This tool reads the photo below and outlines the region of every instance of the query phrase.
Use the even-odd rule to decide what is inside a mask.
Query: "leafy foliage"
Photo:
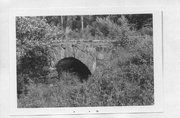
[[[50,84],[32,84],[28,87],[28,91],[29,91],[27,95],[20,98],[18,102],[19,107],[28,107],[32,108],[39,107],[75,107],[98,106],[119,106],[142,105],[152,105],[154,101],[153,94],[153,73],[148,72],[152,72],[152,68],[148,68],[145,65],[139,68],[139,66],[135,65],[128,65],[130,66],[125,66],[114,69],[110,71],[102,72],[104,74],[99,75],[100,72],[95,73],[94,76],[90,77],[88,81],[83,83],[79,82],[77,78],[73,76],[75,75],[66,74],[59,80],[55,80],[55,82]]]
[[[131,22],[129,23],[134,24],[134,27],[138,30],[142,28],[143,27],[152,27],[153,26],[152,21],[152,16],[153,18],[152,14],[140,14],[142,15],[136,14],[132,14],[134,15],[126,15],[126,18]]]

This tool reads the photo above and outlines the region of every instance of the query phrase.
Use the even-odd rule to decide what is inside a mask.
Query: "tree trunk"
[[[83,16],[81,16],[81,30],[83,31],[84,26],[82,25],[84,25],[83,22]]]
[[[61,24],[63,27],[63,16],[61,16]]]

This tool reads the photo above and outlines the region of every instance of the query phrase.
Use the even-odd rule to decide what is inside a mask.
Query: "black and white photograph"
[[[179,57],[180,53],[179,27],[180,21],[180,4],[179,0],[170,1],[168,0],[153,0],[149,1],[139,0],[78,0],[74,1],[70,0],[44,0],[0,0],[0,118],[10,118],[15,117],[32,118],[30,117],[47,118],[124,118],[179,118],[180,114],[178,110],[180,107],[179,101],[180,97],[179,75],[180,61]]]
[[[156,23],[158,15],[153,12],[127,12],[123,13],[113,12],[101,13],[97,12],[88,14],[88,12],[83,13],[71,14],[66,13],[62,14],[51,14],[55,11],[51,13],[39,14],[37,13],[32,15],[24,14],[15,14],[12,20],[13,32],[11,36],[14,39],[11,44],[14,50],[12,50],[11,69],[13,80],[11,83],[12,106],[19,110],[31,109],[35,110],[35,108],[42,109],[46,108],[51,109],[65,109],[65,111],[70,108],[71,113],[80,113],[84,110],[89,113],[93,112],[97,113],[106,112],[126,112],[135,111],[142,112],[136,108],[140,108],[144,111],[152,111],[145,108],[150,109],[160,105],[159,90],[157,83],[161,81],[161,70],[161,47],[157,42],[161,42],[161,38],[157,40],[157,34],[158,32]],[[119,108],[116,110],[112,110],[115,108]],[[132,108],[135,110],[128,110]]]
[[[99,15],[46,16],[16,16],[16,45],[17,79],[17,88],[18,108],[31,108],[64,107],[83,107],[106,106],[139,106],[154,105],[154,89],[153,42],[153,26],[152,22],[153,18],[153,14],[103,14]]]

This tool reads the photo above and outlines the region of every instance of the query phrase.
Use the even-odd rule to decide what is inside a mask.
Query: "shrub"
[[[120,19],[119,20],[121,23],[121,25],[119,25],[110,20],[110,18],[108,17],[106,18],[97,18],[95,23],[93,25],[93,29],[91,31],[93,35],[95,35],[108,38],[112,40],[115,39],[121,39],[123,38],[125,34],[123,34],[129,30],[129,25],[128,27],[127,22],[125,18],[123,17]]]
[[[16,52],[17,58],[17,73],[18,95],[24,91],[26,87],[30,80],[34,82],[38,82],[43,83],[47,81],[47,75],[49,74],[49,70],[48,69],[50,65],[50,62],[51,58],[49,52],[50,54],[50,49],[49,47],[53,40],[60,36],[61,32],[57,27],[51,27],[48,23],[47,25],[46,20],[38,17],[16,17],[16,44],[17,48]]]
[[[154,103],[153,94],[153,76],[152,69],[144,65],[140,67],[136,65],[130,65],[119,68],[115,68],[111,71],[104,68],[103,72],[97,71],[93,76],[88,79],[88,81],[83,83],[79,82],[78,78],[72,75],[65,73],[64,76],[59,79],[60,80],[50,84],[33,84],[28,87],[28,92],[27,96],[21,97],[18,101],[19,107],[56,107],[72,107],[95,106],[111,106],[144,105],[151,105]]]
[[[22,74],[29,75],[29,77],[33,78],[37,78],[32,81],[39,82],[45,81],[42,79],[46,79],[45,78],[48,73],[48,70],[44,69],[45,66],[49,66],[49,65],[48,61],[49,63],[48,57],[47,50],[37,46],[38,47],[35,47],[31,50],[27,51],[25,55],[21,57],[19,61],[21,62],[17,65],[18,67],[17,74]]]
[[[61,38],[62,35],[63,37],[63,33],[62,29],[58,29],[56,26],[52,26],[52,28],[48,23],[47,24],[45,19],[43,19],[36,17],[16,17],[16,38],[21,41],[22,41],[22,43],[26,40],[30,40],[47,41],[47,40]]]

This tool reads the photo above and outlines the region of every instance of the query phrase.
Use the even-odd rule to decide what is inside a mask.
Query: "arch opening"
[[[90,75],[92,74],[89,69],[84,63],[77,59],[73,57],[66,57],[62,59],[58,61],[58,62],[55,67],[58,73],[59,78],[61,76],[62,72],[66,72],[71,73],[77,75],[80,79],[81,82],[83,82],[83,80],[87,80]]]

